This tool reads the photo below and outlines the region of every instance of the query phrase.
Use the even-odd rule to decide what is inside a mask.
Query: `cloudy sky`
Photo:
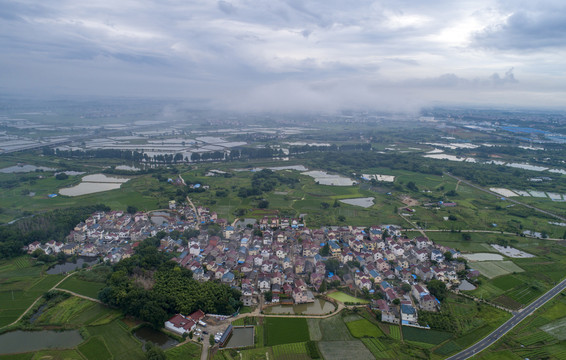
[[[200,99],[209,106],[223,109],[285,111],[357,109],[410,110],[433,104],[472,104],[488,106],[566,106],[566,1],[562,0],[428,0],[347,1],[325,0],[94,0],[2,0],[0,8],[0,92],[22,94],[169,97],[180,99]]]

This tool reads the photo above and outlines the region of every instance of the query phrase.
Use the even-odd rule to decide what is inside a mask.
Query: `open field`
[[[185,344],[168,349],[165,352],[168,360],[193,360],[200,359],[201,353],[201,346],[192,342],[188,342]]]
[[[106,324],[114,320],[120,315],[119,311],[91,301],[73,296],[59,303],[52,307],[45,309],[38,319],[36,324],[43,325],[72,325],[76,326],[91,325],[101,325]]]
[[[322,340],[322,333],[320,327],[320,321],[319,319],[315,319],[309,318],[307,321],[309,332],[310,339],[313,341],[318,341]]]
[[[379,339],[371,338],[364,338],[360,340],[363,342],[363,343],[368,349],[377,359],[382,358],[389,358],[390,356],[387,351],[387,345],[383,344]]]
[[[141,343],[132,336],[127,330],[125,325],[119,321],[116,320],[108,324],[89,327],[87,329],[90,335],[95,336],[101,336],[110,352],[115,359],[131,359],[133,360],[143,358],[143,353]]]
[[[83,355],[89,360],[102,360],[111,359],[112,357],[104,341],[104,339],[100,336],[95,336],[90,338],[82,344],[78,346],[78,349],[82,355]]]
[[[273,346],[272,350],[275,360],[283,360],[306,359],[306,360],[310,359],[306,346],[305,341],[300,343],[292,343]]]
[[[540,327],[540,329],[556,338],[556,339],[561,340],[566,340],[566,318],[562,318],[553,322]]]
[[[58,288],[69,290],[81,295],[87,296],[92,298],[97,299],[98,292],[106,285],[103,283],[86,281],[79,279],[75,276],[71,276],[58,286]]]
[[[320,329],[322,333],[322,341],[343,341],[354,340],[349,331],[340,314],[324,319],[320,319],[319,322]]]
[[[24,256],[13,259],[0,262],[0,327],[7,325],[14,321],[39,297],[47,291],[63,278],[63,275],[43,275],[43,265],[33,266],[34,262],[28,256]]]
[[[309,331],[306,319],[302,318],[264,318],[264,328],[266,340],[266,345],[270,346],[282,344],[302,342],[309,340]]]
[[[357,340],[351,341],[323,341],[319,342],[319,348],[321,353],[325,360],[341,360],[346,359],[373,360],[374,357],[370,351],[365,347],[361,341]]]
[[[470,263],[470,267],[474,269],[479,270],[481,274],[490,279],[492,279],[496,277],[518,272],[522,272],[525,271],[510,261],[479,261],[477,262]]]
[[[403,340],[437,345],[451,338],[453,335],[449,333],[445,332],[438,331],[432,330],[428,330],[405,326],[403,326]]]
[[[355,320],[357,321],[347,322],[347,326],[351,333],[355,338],[372,337],[376,338],[382,336],[383,334],[379,328],[374,325],[369,321],[365,319]]]
[[[354,303],[365,304],[369,303],[369,301],[362,299],[354,297],[343,292],[337,291],[332,293],[328,294],[328,296],[334,299],[343,303]]]

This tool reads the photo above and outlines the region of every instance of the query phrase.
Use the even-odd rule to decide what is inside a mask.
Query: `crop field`
[[[354,340],[340,315],[327,318],[319,320],[319,324],[322,335],[322,341],[341,341]]]
[[[100,336],[95,336],[90,338],[82,344],[78,346],[78,350],[89,360],[102,360],[111,359],[112,357],[102,337]]]
[[[104,283],[96,282],[85,281],[77,278],[75,276],[71,276],[58,286],[58,288],[64,289],[92,298],[97,299],[98,292],[106,285]]]
[[[371,360],[375,359],[371,352],[365,347],[361,341],[357,340],[351,341],[323,341],[319,342],[319,348],[322,355],[325,360],[340,360],[347,359],[366,360]]]
[[[389,334],[393,339],[397,340],[401,340],[401,332],[399,326],[394,325],[390,325],[389,327],[390,331]]]
[[[264,328],[266,340],[266,345],[270,346],[289,343],[304,342],[309,340],[309,331],[306,319],[302,318],[264,318]]]
[[[59,303],[54,306],[44,310],[37,320],[38,324],[45,325],[57,325],[74,324],[72,318],[82,313],[86,309],[94,305],[91,301],[72,296],[67,299]]]
[[[343,303],[354,303],[365,304],[369,303],[369,301],[362,299],[354,297],[343,292],[338,291],[330,294],[328,294],[328,296],[334,299]]]
[[[470,267],[480,271],[481,274],[490,279],[500,276],[506,275],[515,272],[521,272],[525,271],[510,261],[482,261],[480,262],[474,262],[470,264]]]
[[[314,341],[318,341],[322,340],[322,333],[320,327],[320,320],[318,319],[309,318],[307,321],[309,332],[310,339]]]
[[[373,324],[369,321],[365,319],[353,321],[346,324],[351,333],[355,338],[372,337],[376,338],[382,336],[383,334],[380,329]]]
[[[531,302],[538,297],[544,293],[539,289],[533,287],[525,283],[524,285],[514,289],[506,294],[508,296],[512,299],[522,304],[527,304]]]
[[[133,360],[143,358],[144,356],[142,349],[141,343],[132,336],[127,329],[126,325],[117,320],[110,323],[109,324],[89,327],[87,329],[92,336],[101,336],[114,359],[131,359]]]
[[[271,347],[264,347],[260,348],[244,350],[240,350],[241,360],[266,360],[273,359],[273,353]],[[228,351],[221,351],[216,354],[223,354],[223,358],[230,360],[235,360],[239,358],[233,359]],[[216,360],[216,355],[215,358]]]
[[[453,334],[441,331],[421,329],[412,327],[403,326],[403,339],[409,341],[431,344],[437,345],[451,338]]]
[[[519,285],[523,284],[523,281],[517,278],[516,276],[512,275],[506,275],[508,276],[504,276],[498,277],[498,278],[491,281],[491,285],[492,284],[497,287],[504,291],[510,290],[511,289]]]
[[[303,359],[307,360],[311,358],[308,355],[305,341],[300,343],[293,343],[273,346],[272,350],[275,360],[286,360]]]
[[[200,359],[201,353],[201,346],[192,342],[188,342],[185,344],[168,349],[165,352],[168,360],[193,360]]]
[[[363,342],[363,343],[374,356],[376,359],[383,358],[392,358],[391,354],[387,351],[387,346],[380,341],[379,339],[371,338],[364,338],[360,340]]]
[[[27,256],[0,262],[0,327],[6,326],[16,320],[36,299],[42,295],[64,277],[61,275],[42,275],[43,266],[33,266],[33,261]]]
[[[540,327],[540,329],[556,338],[556,339],[561,340],[566,340],[566,318],[561,318],[563,319],[560,319]]]
[[[444,356],[446,356],[461,350],[463,349],[453,341],[449,341],[435,350],[434,353]]]

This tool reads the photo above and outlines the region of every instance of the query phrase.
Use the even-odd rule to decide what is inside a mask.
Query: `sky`
[[[148,97],[186,99],[217,109],[243,111],[280,111],[284,112],[358,110],[415,111],[425,106],[442,105],[465,105],[503,107],[566,107],[566,0],[427,0],[363,1],[309,0],[99,0],[87,1],[65,0],[2,0],[0,7],[0,92],[48,96],[72,96]]]

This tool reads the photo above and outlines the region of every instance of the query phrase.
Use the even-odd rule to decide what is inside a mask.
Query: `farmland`
[[[270,346],[282,344],[302,342],[309,340],[309,332],[306,319],[302,318],[266,318],[264,321],[264,328],[266,340],[266,345]]]
[[[325,360],[331,360],[354,359],[366,360],[364,359],[370,360],[374,359],[372,353],[365,347],[361,341],[357,340],[351,341],[321,341],[319,344],[319,348]]]
[[[347,322],[347,326],[351,333],[355,338],[374,337],[376,338],[382,336],[383,334],[379,328],[374,325],[369,321],[365,319],[355,320],[357,321]]]
[[[58,288],[65,289],[76,293],[82,295],[96,299],[99,291],[106,285],[100,282],[94,282],[82,280],[75,276],[71,276],[59,285]]]
[[[188,342],[185,344],[168,349],[165,352],[168,360],[187,360],[200,359],[201,353],[201,346],[191,342]]]
[[[480,272],[480,273],[489,279],[492,279],[496,277],[519,272],[525,271],[510,261],[481,261],[479,262],[475,262],[469,265]]]

